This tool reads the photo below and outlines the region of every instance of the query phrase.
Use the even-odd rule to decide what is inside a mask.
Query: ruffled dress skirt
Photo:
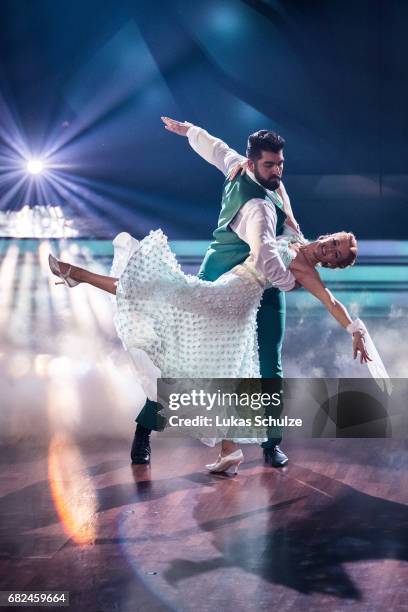
[[[263,286],[250,267],[241,264],[212,283],[183,272],[168,244],[167,238],[161,230],[155,230],[139,242],[127,233],[120,233],[114,240],[114,257],[111,274],[119,279],[117,284],[115,325],[119,336],[127,350],[141,358],[145,366],[150,359],[150,368],[164,378],[249,378],[260,377],[256,327],[256,316],[263,290]]]
[[[213,282],[205,281],[183,272],[168,244],[167,238],[161,230],[155,230],[140,242],[126,233],[119,234],[114,241],[114,256],[111,275],[117,278],[115,326],[120,339],[131,357],[138,381],[150,399],[157,400],[157,378],[206,379],[260,378],[256,317],[264,287],[251,266],[243,263]],[[226,431],[217,431],[216,436],[206,440],[204,435],[196,435],[205,443],[212,446],[220,439],[226,435]],[[239,439],[240,442],[259,442],[258,438]]]

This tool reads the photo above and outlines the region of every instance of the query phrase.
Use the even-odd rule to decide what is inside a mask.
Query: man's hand
[[[366,363],[373,360],[369,356],[365,346],[364,338],[360,332],[354,332],[353,335],[353,358],[356,359],[360,351],[360,363]]]
[[[165,129],[174,133],[178,135],[186,137],[188,129],[194,124],[187,122],[180,122],[172,119],[168,117],[163,117],[162,115],[161,119],[165,125]]]

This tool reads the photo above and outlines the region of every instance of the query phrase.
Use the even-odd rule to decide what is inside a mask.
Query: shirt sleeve
[[[216,167],[226,176],[227,176],[236,164],[246,159],[246,158],[238,153],[221,140],[212,136],[205,130],[197,126],[191,126],[187,132],[189,143],[195,152],[208,162]]]
[[[283,235],[291,235],[298,236],[300,240],[304,241],[304,237],[296,220],[293,214],[289,196],[288,195],[283,182],[281,182],[278,194],[279,194],[283,204],[283,209],[287,217],[287,221],[285,221],[283,232]]]
[[[292,225],[290,221],[285,221],[282,234],[284,236],[297,239],[301,242],[305,242],[305,238],[300,230],[299,224],[295,222],[296,226]]]
[[[269,283],[284,291],[289,291],[295,287],[295,277],[284,265],[277,250],[276,237],[276,227],[277,217],[275,209],[262,199],[255,198],[248,201],[239,211],[230,224],[231,229],[244,241],[249,245],[256,270],[261,273]]]

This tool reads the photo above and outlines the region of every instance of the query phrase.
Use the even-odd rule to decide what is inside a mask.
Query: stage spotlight
[[[26,166],[27,170],[30,174],[36,175],[40,174],[43,170],[44,169],[44,165],[42,161],[38,159],[32,159],[28,161]]]

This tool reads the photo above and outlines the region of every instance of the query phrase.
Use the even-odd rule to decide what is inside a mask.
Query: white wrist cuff
[[[196,132],[201,129],[193,124],[191,124],[186,133],[187,138],[189,138],[194,135],[194,132]]]
[[[361,320],[361,319],[357,318],[351,323],[346,327],[346,331],[350,334],[353,334],[357,332],[364,336],[366,334],[367,330],[364,324]]]

